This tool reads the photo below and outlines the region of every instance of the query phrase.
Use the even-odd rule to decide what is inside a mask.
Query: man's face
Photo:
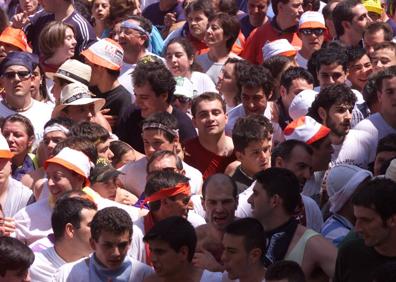
[[[374,175],[375,176],[382,174],[380,173],[381,169],[385,162],[396,157],[396,151],[382,151],[377,154],[374,163],[374,167],[373,171]]]
[[[224,250],[221,258],[225,268],[228,274],[228,278],[231,280],[240,279],[246,276],[249,272],[249,267],[251,263],[249,257],[250,254],[246,251],[245,244],[245,240],[243,236],[238,236],[225,233],[222,241]]]
[[[380,71],[388,67],[396,65],[396,54],[394,50],[386,48],[382,49],[381,49],[374,51],[371,60],[373,66],[373,70],[376,72]]]
[[[282,18],[283,19],[291,26],[298,24],[300,17],[304,11],[302,6],[303,2],[302,0],[289,0],[286,4],[281,2],[278,3],[278,17]]]
[[[55,199],[57,199],[66,192],[74,190],[79,191],[82,189],[83,181],[82,177],[65,168],[64,167],[54,163],[50,163],[46,170],[48,181],[48,187],[51,194]]]
[[[96,146],[98,157],[111,161],[111,160],[114,156],[114,155],[110,148],[111,139],[108,139],[104,142],[98,143]]]
[[[187,21],[189,28],[189,30],[192,36],[202,41],[204,37],[206,32],[209,21],[208,17],[205,15],[203,11],[191,11],[187,16]]]
[[[280,86],[280,93],[282,102],[287,112],[288,110],[290,105],[295,96],[302,91],[308,89],[312,90],[313,88],[313,84],[309,84],[305,79],[298,78],[298,79],[293,80],[288,90],[283,86]]]
[[[145,129],[142,134],[143,143],[144,145],[144,149],[145,153],[148,158],[155,152],[161,150],[166,150],[173,151],[176,147],[177,146],[176,141],[174,142],[169,142],[166,138],[164,134],[164,131],[159,129]]]
[[[51,13],[55,13],[53,12],[57,11],[57,7],[58,1],[56,0],[39,0],[40,5],[41,5],[46,12]]]
[[[381,91],[378,91],[378,99],[381,105],[380,112],[390,117],[393,117],[393,121],[395,121],[396,119],[396,77],[393,77],[389,79],[383,79],[382,84]]]
[[[188,218],[188,213],[191,207],[189,204],[190,204],[190,199],[191,195],[181,194],[181,193],[169,198],[167,198],[162,201],[161,202],[161,206],[160,208],[165,218],[173,216],[179,216],[184,218]]]
[[[85,251],[87,255],[92,252],[92,251],[89,240],[91,236],[90,229],[90,225],[93,218],[96,213],[96,210],[92,209],[82,209],[81,212],[81,216],[80,227],[77,229],[75,229],[73,244],[73,247],[78,248],[79,251]]]
[[[25,66],[14,65],[8,67],[5,71],[2,77],[1,81],[3,86],[5,90],[6,96],[8,99],[14,97],[21,97],[25,96],[30,95],[31,86],[34,80],[34,77]]]
[[[325,109],[321,108],[322,111],[323,109],[325,125],[330,128],[335,135],[341,137],[346,136],[351,128],[352,111],[354,107],[353,105],[341,104],[333,104],[327,113]]]
[[[321,65],[320,67],[317,75],[321,89],[326,86],[327,86],[338,83],[344,83],[346,80],[347,74],[343,69],[342,65],[336,64],[338,63],[332,63],[334,64],[326,65]]]
[[[66,139],[68,137],[61,131],[57,130],[55,131],[51,131],[44,135],[43,140],[44,148],[47,159],[53,157],[53,150],[58,143]]]
[[[104,267],[110,270],[115,270],[119,268],[123,262],[128,252],[130,246],[131,240],[131,234],[127,231],[121,234],[115,234],[111,232],[106,231],[102,231],[97,242],[91,236],[90,241],[91,246],[95,253],[96,258],[99,260]]]
[[[317,149],[312,146],[314,152],[313,157],[313,162],[312,166],[314,171],[320,171],[327,170],[329,164],[331,160],[331,156],[334,151],[333,147],[332,146],[330,137],[329,134]]]
[[[168,106],[167,100],[168,94],[166,93],[160,94],[158,97],[156,94],[148,83],[146,82],[143,86],[139,86],[135,85],[134,89],[136,100],[136,105],[141,109],[141,117],[146,118],[152,114],[158,112],[165,111]]]
[[[372,66],[370,59],[367,55],[363,55],[361,58],[356,61],[349,67],[349,71],[348,78],[351,83],[352,83],[352,87],[360,91],[362,91],[368,79],[368,77],[372,72],[373,69]]]
[[[351,22],[351,30],[350,34],[352,34],[358,38],[360,39],[362,36],[366,28],[368,23],[372,20],[368,17],[368,13],[366,9],[362,4],[359,4],[354,7],[351,10],[354,16]]]
[[[182,246],[178,253],[172,249],[168,243],[161,240],[151,240],[148,242],[153,266],[156,273],[159,277],[172,277],[182,269],[184,264],[187,259],[188,255],[188,249],[186,246]]]
[[[264,114],[264,112],[267,106],[267,98],[265,94],[263,89],[260,87],[253,87],[255,88],[247,87],[243,86],[241,95],[242,101],[243,106],[246,113],[246,115],[255,114],[260,114],[260,115]]]
[[[197,106],[195,116],[192,120],[193,124],[197,128],[200,135],[207,135],[205,136],[223,134],[224,130],[226,124],[228,119],[226,114],[223,109],[220,101],[216,100],[210,101],[206,100],[202,100]]]
[[[150,163],[148,168],[148,172],[151,173],[156,171],[167,170],[172,170],[175,172],[179,173],[184,174],[183,171],[179,171],[177,168],[177,161],[175,157],[170,155],[166,155],[161,158],[157,158]]]
[[[391,230],[388,224],[389,219],[386,221],[383,220],[377,212],[372,209],[361,206],[354,205],[353,208],[355,218],[356,216],[355,229],[356,232],[363,237],[366,246],[371,247],[378,247],[384,244],[388,244],[391,239]]]
[[[131,53],[133,54],[141,51],[142,48],[144,48],[144,44],[147,38],[147,36],[143,34],[136,30],[129,28],[123,28],[123,27],[119,29],[118,37],[118,41],[121,46],[124,50],[125,54],[127,54],[127,55]],[[140,26],[140,22],[129,19],[128,21]]]
[[[255,175],[257,173],[270,167],[271,149],[272,142],[271,137],[268,138],[249,142],[248,146],[244,150],[240,152],[236,152],[237,159],[241,162],[241,166],[244,172],[251,176]]]
[[[79,105],[70,105],[63,109],[63,113],[65,113],[66,117],[78,123],[79,122],[88,121],[88,122],[92,121],[95,115],[95,110],[94,103],[89,103],[91,104]]]
[[[267,218],[271,216],[272,207],[271,198],[268,194],[266,190],[264,189],[260,183],[256,182],[256,183],[253,188],[253,192],[252,194],[248,199],[248,203],[251,205],[252,209],[252,216],[260,221],[263,221],[267,219]]]
[[[374,48],[373,48],[376,44],[381,43],[385,41],[384,35],[384,31],[381,29],[374,33],[368,33],[366,32],[363,37],[364,45],[365,48],[367,52],[370,56],[373,54],[374,50]]]
[[[288,159],[282,159],[276,160],[276,166],[279,167],[288,169],[294,173],[297,176],[301,189],[309,178],[310,179],[313,173],[312,162],[312,156],[301,146],[295,146],[292,150],[290,155]]]
[[[0,184],[2,188],[3,186],[8,179],[11,174],[11,161],[10,159],[0,158]]]
[[[37,10],[38,6],[38,0],[19,0],[19,3],[23,11],[27,12],[30,15],[34,13]]]
[[[210,181],[206,187],[205,193],[205,197],[203,200],[203,207],[206,212],[206,217],[209,223],[213,225],[217,230],[223,230],[234,220],[235,216],[235,211],[237,207],[238,202],[233,195],[233,188],[229,182],[225,183],[225,182]]]
[[[302,42],[302,45],[305,50],[312,50],[312,52],[320,49],[323,43],[324,39],[324,37],[325,29],[302,29],[304,30],[299,30],[299,36]]]
[[[263,23],[266,17],[268,6],[268,1],[266,0],[248,0],[248,10],[249,20],[251,24],[255,27],[261,26]]]

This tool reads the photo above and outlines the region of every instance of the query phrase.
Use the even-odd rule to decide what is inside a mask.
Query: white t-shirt
[[[301,52],[297,52],[295,59],[296,62],[298,66],[303,68],[306,69],[307,69],[308,59],[304,58],[300,53]]]
[[[360,167],[364,169],[368,169],[368,165],[374,161],[375,157],[375,149],[377,146],[377,141],[375,137],[366,132],[361,130],[351,129],[345,138],[342,144],[338,145],[333,145],[334,153],[333,151],[330,167],[332,167],[338,164],[345,163],[353,165]]]
[[[32,99],[33,103],[31,107],[27,110],[23,112],[16,112],[8,108],[0,101],[0,117],[4,117],[4,118],[17,113],[22,115],[29,119],[34,127],[35,135],[35,139],[37,144],[43,137],[44,130],[44,126],[47,121],[51,119],[51,115],[52,113],[53,107],[47,104]]]
[[[208,53],[206,53],[200,55],[196,57],[196,61],[201,65],[206,74],[210,77],[212,81],[216,84],[218,80],[218,77],[223,67],[224,63],[214,62],[209,58]],[[231,52],[230,57],[238,59],[243,59],[238,56],[232,53]]]
[[[146,168],[148,160],[146,157],[134,162],[129,162],[119,169],[119,170],[125,174],[119,174],[119,179],[124,186],[124,188],[128,190],[138,197],[144,192],[146,183],[147,175]],[[203,181],[202,173],[198,170],[182,161],[185,172],[185,176],[191,180],[189,181],[191,188],[191,194],[195,194],[200,193]]]
[[[205,92],[218,92],[214,83],[208,75],[204,73],[193,71],[191,75],[191,83],[192,81],[194,91],[196,91],[197,95],[199,95]]]
[[[34,262],[30,268],[30,274],[32,282],[52,282],[54,274],[56,273],[58,269],[66,263],[55,251],[54,246],[40,252],[35,252],[35,258]]]
[[[11,177],[8,178],[7,192],[7,196],[5,200],[5,203],[3,207],[3,211],[6,217],[12,217],[20,210],[26,206],[29,200],[32,196],[32,190],[25,186],[19,181],[16,180]]]
[[[87,257],[72,263],[68,263],[64,265],[59,269],[54,278],[54,281],[59,282],[86,282],[90,281],[89,278],[89,268],[87,262],[86,263]],[[129,259],[132,261],[132,269],[129,280],[125,282],[142,282],[143,280],[154,272],[149,266],[138,261],[133,259]]]

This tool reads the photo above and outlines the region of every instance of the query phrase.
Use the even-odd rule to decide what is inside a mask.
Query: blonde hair
[[[55,54],[56,50],[63,45],[66,37],[66,31],[69,27],[75,34],[73,27],[64,23],[60,21],[55,21],[50,23],[45,27],[43,29],[40,34],[39,41],[39,49],[40,55],[47,59],[51,57]]]

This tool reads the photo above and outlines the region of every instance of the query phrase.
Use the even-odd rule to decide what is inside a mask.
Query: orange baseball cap
[[[1,42],[12,45],[18,48],[22,51],[31,53],[32,51],[27,41],[26,35],[25,34],[23,30],[14,28],[12,27],[6,27],[3,31],[0,36],[0,42]]]
[[[14,157],[14,153],[11,152],[9,148],[9,146],[5,138],[1,133],[0,136],[0,158],[5,159],[10,159]]]

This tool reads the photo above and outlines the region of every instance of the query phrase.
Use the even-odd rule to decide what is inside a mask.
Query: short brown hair
[[[39,48],[40,54],[45,58],[49,58],[55,54],[57,48],[61,47],[64,43],[66,36],[66,31],[69,27],[75,34],[74,28],[71,26],[60,21],[55,21],[50,23],[44,27],[40,34],[39,41]]]
[[[215,92],[205,92],[198,96],[197,96],[193,99],[191,108],[192,116],[195,117],[198,105],[201,101],[212,101],[217,100],[221,103],[222,107],[224,113],[226,113],[226,104],[224,100],[222,99],[221,95]]]

